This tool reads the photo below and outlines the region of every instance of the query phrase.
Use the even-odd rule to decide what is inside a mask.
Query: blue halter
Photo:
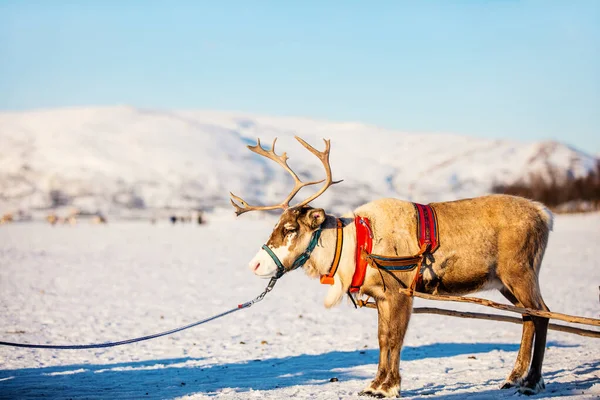
[[[274,278],[278,279],[282,276],[287,272],[292,271],[299,268],[303,266],[310,257],[312,252],[318,244],[319,239],[322,232],[322,229],[319,227],[312,235],[311,239],[307,248],[307,249],[296,258],[289,270],[286,270],[282,263],[277,256],[266,244],[262,246],[262,249],[266,251],[270,256],[273,260],[277,267],[277,271]]]

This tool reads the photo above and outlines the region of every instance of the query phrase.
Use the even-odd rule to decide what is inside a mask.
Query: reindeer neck
[[[310,260],[310,264],[315,271],[317,275],[325,275],[329,273],[335,255],[337,231],[337,218],[328,214],[322,226],[323,230],[321,235],[320,244],[313,252]],[[356,229],[352,218],[346,217],[341,217],[343,225],[343,245],[341,251],[341,256],[335,279],[341,278],[343,282],[349,284],[354,273],[355,265]]]

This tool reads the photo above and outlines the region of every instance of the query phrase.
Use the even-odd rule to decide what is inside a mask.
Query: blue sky
[[[344,121],[361,121],[404,131],[448,132],[486,137],[530,140],[559,139],[591,153],[600,153],[600,1],[334,1],[132,1],[0,1],[0,109],[13,110],[70,106],[126,104],[151,108],[240,110],[272,115],[292,115]]]

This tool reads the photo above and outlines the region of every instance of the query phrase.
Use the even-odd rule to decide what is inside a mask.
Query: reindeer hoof
[[[382,398],[374,392],[372,388],[366,388],[358,393],[360,397],[361,396],[366,396],[371,397]]]
[[[380,388],[374,389],[370,387],[365,389],[358,394],[361,396],[367,396],[377,398],[396,398],[400,397],[399,390],[399,386],[394,386],[387,390],[385,390]]]
[[[517,386],[515,383],[507,380],[508,381],[503,382],[503,384],[501,384],[499,388],[502,389],[508,389]]]
[[[383,398],[384,396],[371,387],[368,387],[358,393],[360,397],[361,396],[365,396],[377,398]]]
[[[399,398],[400,396],[400,389],[399,385],[395,385],[391,386],[386,389],[383,388],[383,387],[388,386],[384,384],[382,388],[377,389],[376,393],[381,395],[385,398]]]
[[[534,395],[539,393],[545,390],[545,384],[543,378],[540,377],[535,383],[534,381],[526,378],[522,383],[518,390],[521,394],[530,395]]]
[[[507,389],[521,386],[522,382],[523,382],[523,378],[513,378],[509,377],[500,385],[500,389]]]

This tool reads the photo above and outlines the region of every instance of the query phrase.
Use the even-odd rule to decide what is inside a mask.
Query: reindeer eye
[[[286,235],[291,233],[297,231],[297,228],[295,227],[285,227],[284,230],[284,232]]]

